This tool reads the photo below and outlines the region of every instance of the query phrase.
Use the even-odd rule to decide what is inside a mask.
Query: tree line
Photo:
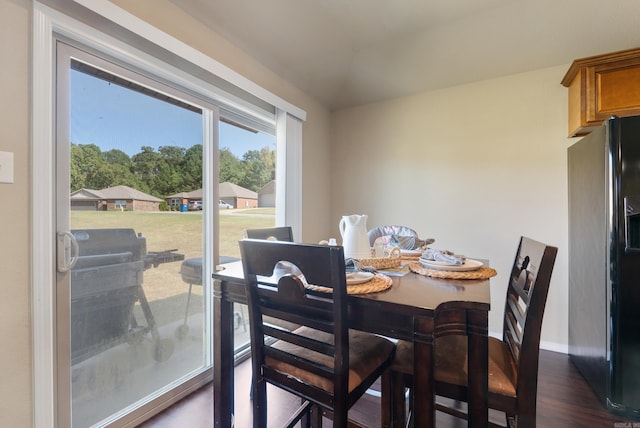
[[[96,144],[77,144],[71,143],[70,184],[71,192],[84,188],[97,190],[120,185],[125,185],[160,198],[182,192],[188,192],[202,188],[203,152],[201,144],[186,148],[175,146],[161,146],[157,150],[148,146],[142,146],[140,152],[131,156],[120,150],[114,149],[103,152]],[[275,177],[275,151],[265,147],[260,150],[249,150],[240,159],[227,148],[219,149],[219,182],[228,181],[253,191],[257,191]]]

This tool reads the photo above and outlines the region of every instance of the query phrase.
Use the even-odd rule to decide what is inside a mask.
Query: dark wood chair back
[[[504,309],[503,326],[503,341],[489,337],[489,407],[506,413],[506,426],[517,426],[521,428],[536,428],[536,408],[539,349],[543,318],[553,269],[558,249],[526,237],[521,236],[509,277]],[[457,400],[466,401],[466,379],[456,378],[456,371],[465,370],[467,347],[466,338],[462,336],[446,336],[436,340],[436,393]],[[440,405],[439,409],[460,416],[455,410]],[[461,353],[463,358],[449,357]]]
[[[526,237],[521,237],[511,270],[506,294],[503,327],[503,341],[489,336],[488,357],[489,384],[488,407],[505,413],[507,426],[516,426],[520,428],[536,428],[536,402],[540,338],[543,318],[557,249]],[[467,335],[444,335],[435,339],[435,387],[437,395],[460,401],[467,401],[468,344]],[[391,396],[393,426],[404,426],[404,386],[411,386],[413,369],[412,346],[409,342],[399,341],[397,348],[397,356],[391,368],[390,384],[384,385],[383,394]],[[439,403],[437,409],[461,418],[468,418],[458,405],[450,406]]]
[[[294,423],[311,404],[321,406],[334,414],[334,426],[346,426],[348,409],[380,375],[390,363],[394,345],[390,342],[377,350],[370,360],[380,362],[368,364],[371,368],[360,374],[362,378],[355,387],[350,382],[350,338],[347,315],[347,296],[344,253],[342,246],[327,246],[300,244],[287,242],[243,239],[240,244],[249,309],[253,379],[254,427],[266,426],[266,382],[270,383],[309,400],[289,423]],[[268,317],[302,326],[294,331],[279,328],[264,320]],[[325,287],[327,292],[314,292],[307,289],[308,284]],[[361,333],[367,336],[379,340],[376,336]]]
[[[274,240],[277,241],[285,241],[292,242],[294,241],[292,228],[289,226],[282,226],[280,227],[267,228],[249,229],[245,230],[245,237],[249,239]]]
[[[558,249],[522,236],[511,271],[505,302],[503,333],[503,342],[507,344],[516,369],[516,389],[517,403],[514,415],[520,427],[535,426],[539,349],[542,325],[551,277]]]

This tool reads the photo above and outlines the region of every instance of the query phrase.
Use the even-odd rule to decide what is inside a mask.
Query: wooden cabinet
[[[593,128],[612,115],[625,116],[640,115],[640,48],[579,59],[574,61],[561,82],[569,91],[569,137],[588,134]]]

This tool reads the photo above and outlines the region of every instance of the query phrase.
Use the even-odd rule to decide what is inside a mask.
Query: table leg
[[[468,364],[468,401],[469,427],[488,427],[488,312],[484,311],[468,311],[468,353],[469,357]]]
[[[413,398],[413,408],[415,427],[435,427],[435,401],[434,366],[433,341],[434,323],[434,319],[430,317],[414,317],[414,355]]]
[[[223,298],[221,284],[219,280],[214,281],[213,301],[214,343],[213,342],[214,362],[214,406],[213,411],[214,415],[214,426],[220,428],[230,428],[232,424],[232,419],[234,408],[234,356],[233,325],[233,303]]]

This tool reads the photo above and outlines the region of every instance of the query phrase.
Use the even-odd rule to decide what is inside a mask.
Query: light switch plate
[[[14,153],[12,152],[8,152],[0,151],[0,183],[13,183],[14,181],[13,163]]]

